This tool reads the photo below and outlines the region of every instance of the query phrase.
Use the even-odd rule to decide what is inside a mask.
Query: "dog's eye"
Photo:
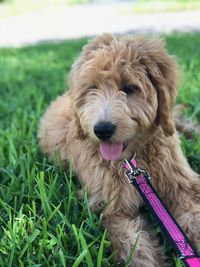
[[[97,86],[94,84],[88,87],[89,90],[97,89]]]
[[[132,94],[138,90],[138,86],[136,85],[131,84],[127,84],[123,86],[122,91],[128,95]]]

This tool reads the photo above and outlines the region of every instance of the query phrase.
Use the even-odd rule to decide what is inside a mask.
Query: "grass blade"
[[[21,258],[24,254],[30,245],[36,238],[40,233],[41,232],[37,229],[35,229],[33,233],[28,239],[26,244],[24,248],[20,254],[19,257]]]
[[[132,250],[131,248],[131,252],[127,261],[126,260],[126,264],[125,267],[128,267],[131,262],[132,257],[133,258],[136,248],[139,238],[139,233],[137,237],[137,238],[134,244]]]
[[[85,255],[87,264],[88,266],[93,267],[94,265],[92,261],[91,255],[85,239],[80,229],[79,232],[79,236],[81,243],[83,249],[86,250],[87,250],[87,254]]]
[[[77,258],[73,264],[72,267],[78,267],[79,265],[82,261],[88,252],[87,249],[83,250],[82,252]]]
[[[59,250],[59,254],[61,261],[61,262],[63,266],[64,267],[66,267],[65,259],[63,251],[61,249]]]
[[[106,237],[107,231],[108,230],[105,230],[101,241],[100,247],[98,252],[97,261],[97,267],[101,267],[101,265],[103,257],[104,243]]]

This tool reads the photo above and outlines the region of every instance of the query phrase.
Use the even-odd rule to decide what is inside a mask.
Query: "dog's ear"
[[[77,114],[75,113],[74,117],[75,121],[75,127],[76,131],[75,134],[77,139],[79,140],[83,140],[85,139],[85,135],[83,131],[81,126],[80,121]]]
[[[74,87],[74,83],[78,82],[77,75],[80,72],[81,66],[85,64],[85,62],[89,61],[90,59],[90,55],[92,55],[92,52],[110,45],[116,38],[112,35],[108,33],[104,33],[104,34],[98,36],[91,40],[84,46],[80,55],[74,63],[72,67],[69,76],[69,80],[68,78],[70,88],[72,88]]]
[[[178,71],[178,67],[176,61],[174,57],[168,54],[164,47],[164,42],[159,39],[154,39],[152,40],[148,40],[145,47],[143,60],[147,68],[147,74],[150,80],[157,92],[158,104],[157,115],[155,123],[161,126],[165,135],[168,136],[172,135],[175,131],[175,126],[174,121],[172,117],[172,110],[174,106],[176,101],[177,89],[177,84],[179,76]]]

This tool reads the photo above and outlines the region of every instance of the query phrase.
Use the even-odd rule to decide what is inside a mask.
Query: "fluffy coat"
[[[81,54],[72,67],[69,79],[69,91],[55,100],[50,106],[41,120],[39,132],[40,145],[44,153],[55,158],[59,157],[65,165],[68,160],[72,160],[73,169],[80,179],[85,189],[89,194],[89,202],[92,209],[97,210],[103,207],[103,224],[109,231],[109,235],[114,248],[118,250],[118,257],[122,260],[126,260],[139,233],[139,240],[131,266],[142,267],[147,267],[167,266],[166,257],[155,236],[152,225],[139,211],[144,202],[134,188],[125,179],[121,169],[121,163],[124,158],[129,158],[136,153],[138,165],[148,171],[152,177],[151,182],[162,198],[178,222],[195,245],[200,249],[200,183],[199,176],[189,166],[181,150],[172,115],[172,111],[175,104],[177,92],[178,70],[175,59],[166,52],[163,42],[157,38],[127,37],[116,38],[108,33],[97,37],[84,47]],[[118,160],[105,160],[100,150],[102,141],[94,134],[94,125],[100,121],[110,121],[116,126],[116,131],[109,142],[113,144],[118,143],[125,145]],[[128,84],[132,86],[133,92],[125,93],[123,88]]]

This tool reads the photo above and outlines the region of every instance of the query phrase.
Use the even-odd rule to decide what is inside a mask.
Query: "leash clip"
[[[130,182],[128,183],[132,183],[133,181],[133,179],[137,179],[139,176],[143,175],[148,179],[150,179],[150,177],[148,173],[145,169],[137,167],[136,166],[135,154],[134,157],[130,160],[125,159],[123,163],[123,167],[127,170],[125,173],[125,175],[127,179]]]

